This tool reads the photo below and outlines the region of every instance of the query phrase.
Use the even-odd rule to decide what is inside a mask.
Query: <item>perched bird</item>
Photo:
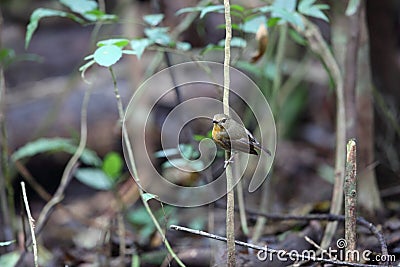
[[[231,162],[234,155],[237,151],[245,152],[245,153],[257,155],[260,153],[256,150],[262,150],[271,156],[271,152],[263,147],[261,145],[255,138],[250,131],[249,131],[241,124],[237,122],[227,115],[225,114],[216,114],[213,118],[213,124],[212,137],[216,144],[225,150],[234,152],[231,156],[229,160],[226,161],[224,166],[225,168]]]

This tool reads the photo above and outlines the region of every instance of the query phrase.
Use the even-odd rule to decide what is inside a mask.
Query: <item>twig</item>
[[[24,182],[21,182],[21,185],[24,203],[27,215],[29,225],[31,234],[32,244],[34,260],[34,263],[35,267],[38,267],[38,260],[37,245],[35,235],[34,224],[34,220],[32,216],[30,211],[29,204],[27,197],[26,191],[25,184]]]
[[[126,231],[124,222],[123,217],[123,213],[122,215],[121,211],[118,211],[117,216],[118,231],[119,239],[119,257],[120,259],[119,266],[125,266],[124,260],[126,255],[126,244],[125,237]]]
[[[326,263],[333,264],[337,266],[342,266],[365,267],[374,267],[378,265],[373,265],[354,263],[336,260],[328,259],[320,257],[314,257],[301,254],[293,250],[289,251],[272,249],[265,246],[264,247],[244,242],[235,240],[235,244],[238,245],[257,250],[259,251],[257,255],[260,255],[260,252],[262,252],[279,255],[279,257],[284,257],[288,260],[296,259],[297,260],[304,260],[309,261]],[[198,235],[217,240],[226,242],[227,238],[217,235],[208,233],[204,231],[191,229],[189,228],[175,225],[171,225],[170,229],[187,232],[189,233]]]
[[[229,163],[226,169],[227,189],[227,198],[226,221],[227,250],[227,266],[232,267],[236,266],[235,245],[234,240],[235,242],[234,215],[234,192],[233,187],[234,187],[232,167]],[[225,37],[224,60],[224,64],[223,73],[224,77],[223,100],[223,113],[229,116],[230,111],[229,105],[230,83],[230,46],[232,35],[232,31],[230,9],[230,4],[229,0],[224,0],[225,28]],[[231,151],[225,151],[225,160],[227,161],[231,156]]]
[[[346,251],[351,251],[356,249],[356,210],[357,206],[356,175],[356,144],[354,140],[350,140],[347,145],[346,173],[345,181],[344,185],[345,203],[345,238],[347,242]],[[352,253],[346,253],[346,260],[353,262],[355,261],[354,254]]]

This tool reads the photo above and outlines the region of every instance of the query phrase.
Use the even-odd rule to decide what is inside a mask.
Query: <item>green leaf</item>
[[[189,166],[195,171],[199,171],[203,169],[204,167],[204,166],[203,162],[199,161],[188,161],[188,159],[180,158],[176,158],[174,159],[170,159],[170,160],[163,163],[161,167],[164,169],[169,168],[183,167],[187,167]]]
[[[147,202],[152,199],[157,199],[158,197],[159,196],[149,193],[144,193],[142,197],[145,202]]]
[[[299,12],[305,15],[306,15],[324,20],[328,22],[329,22],[329,20],[327,16],[320,10],[325,9],[329,6],[325,5],[314,5],[314,4],[316,0],[302,0],[299,4],[298,8]]]
[[[243,48],[247,46],[247,41],[245,39],[238,37],[234,37],[231,39],[231,43],[230,46],[233,47],[239,47]],[[224,39],[220,41],[219,41],[218,45],[220,46],[224,46],[225,44],[225,39]]]
[[[131,261],[131,267],[140,267],[140,257],[136,254],[132,254]]]
[[[85,13],[97,9],[98,5],[96,1],[92,0],[59,0],[59,2],[68,7],[72,11],[82,15],[85,15]]]
[[[71,153],[71,154],[75,152],[77,148],[69,139],[57,138],[42,138],[28,143],[13,153],[11,157],[14,162],[23,158],[31,157],[40,153],[61,151]],[[81,156],[81,159],[85,164],[97,166],[101,165],[101,159],[97,156],[95,152],[85,149]]]
[[[2,66],[6,66],[10,64],[16,57],[16,55],[14,49],[3,48],[1,49],[0,50],[0,65]]]
[[[257,12],[264,13],[268,13],[272,11],[273,11],[274,7],[270,5],[265,5],[267,6],[263,6],[255,8],[251,11],[253,11],[253,13],[259,13]]]
[[[151,26],[156,26],[164,19],[164,15],[162,14],[150,14],[152,15],[147,15],[143,17],[144,21]]]
[[[100,158],[98,156],[95,151],[88,149],[84,149],[84,150],[80,158],[81,161],[87,165],[97,166],[101,166],[102,162]],[[77,148],[76,146],[70,146],[72,147],[67,147],[66,152],[70,153],[71,154],[75,153],[75,152]]]
[[[109,67],[116,63],[122,56],[122,49],[119,47],[115,45],[106,45],[98,48],[94,53],[94,59],[99,66]]]
[[[16,240],[12,240],[8,241],[0,242],[0,247],[4,246],[8,246],[16,242]]]
[[[18,250],[16,251],[11,252],[1,255],[0,258],[0,266],[15,266],[18,261],[18,260],[20,256],[20,252]]]
[[[296,7],[297,1],[298,0],[275,0],[272,6],[273,8],[273,10],[277,9],[278,10],[282,9],[287,11],[288,12],[294,12]],[[276,17],[276,15],[274,15],[274,11],[272,13],[273,18],[274,17]]]
[[[115,180],[117,178],[121,176],[123,167],[123,161],[121,157],[118,153],[114,152],[111,152],[107,154],[103,160],[103,164],[102,169],[106,175],[107,175]]]
[[[180,153],[179,149],[177,148],[168,148],[170,149],[166,149],[158,151],[157,150],[154,154],[154,157],[157,158],[171,157],[172,156],[179,155]]]
[[[351,15],[355,14],[361,2],[360,0],[350,0],[346,9],[345,13],[347,16],[351,16]]]
[[[129,212],[128,211],[127,217],[128,221],[133,224],[139,226],[151,225],[154,227],[156,227],[152,223],[151,217],[148,214],[145,208],[143,207],[141,207]]]
[[[119,38],[121,39],[109,39],[100,41],[95,44],[99,47],[109,45],[114,45],[119,47],[122,48],[129,44],[129,40],[127,39]]]
[[[206,15],[211,12],[215,12],[222,11],[224,10],[224,6],[222,5],[211,5],[206,7],[205,7],[201,10],[200,17],[201,18],[202,18]]]
[[[279,18],[280,20],[278,21],[283,21],[291,23],[301,28],[304,28],[304,24],[303,24],[301,16],[296,12],[288,12],[287,10],[283,9],[275,9],[274,12],[275,15],[274,18]]]
[[[100,10],[96,9],[86,12],[85,12],[84,16],[89,18],[90,20],[95,21],[116,21],[118,20],[118,16],[113,14],[107,14]]]
[[[162,45],[167,46],[172,42],[171,38],[168,34],[169,27],[157,27],[155,28],[146,28],[144,31],[145,35],[152,41],[155,43]]]
[[[154,42],[146,38],[142,38],[144,39],[139,39],[131,40],[130,44],[133,50],[136,51],[137,57],[140,59],[143,53],[146,48],[154,43]]]
[[[276,18],[272,18],[268,19],[267,23],[267,27],[269,28],[277,25],[281,19],[282,18],[280,18],[274,17]]]
[[[38,26],[40,19],[47,17],[64,17],[69,18],[83,25],[84,21],[85,20],[83,20],[77,16],[71,13],[66,12],[57,10],[42,8],[37,8],[31,15],[29,24],[27,26],[27,30],[25,40],[25,48],[27,48],[28,47],[34,32],[35,32]]]
[[[192,47],[190,43],[186,42],[177,42],[176,44],[176,48],[179,50],[185,51],[189,51]]]
[[[193,137],[194,140],[199,142],[204,139],[207,138],[207,137],[203,135],[199,135],[195,134]]]
[[[124,54],[131,55],[137,55],[137,52],[132,50],[122,50],[123,55]]]
[[[96,168],[79,168],[75,173],[75,177],[81,182],[86,185],[92,188],[99,190],[109,190],[113,188],[113,183],[109,177],[101,170]]]
[[[205,7],[185,7],[187,8],[182,8],[178,10],[175,14],[177,16],[178,16],[184,13],[199,12]]]
[[[188,160],[192,158],[194,150],[192,145],[188,144],[181,144],[179,145],[180,153],[183,158]]]
[[[265,16],[257,16],[245,21],[244,24],[241,25],[241,29],[245,32],[247,33],[251,33],[256,34],[260,26],[260,25],[264,24],[265,25],[267,21]]]
[[[224,50],[224,46],[217,45],[213,44],[208,44],[206,47],[201,50],[200,54],[203,55],[209,52],[214,50],[218,51],[222,51]]]
[[[244,12],[245,10],[246,9],[242,6],[237,4],[234,4],[230,5],[231,10],[235,10],[239,12]]]
[[[302,36],[296,31],[292,29],[289,29],[289,34],[292,39],[297,43],[303,46],[305,46],[307,43],[306,39]]]

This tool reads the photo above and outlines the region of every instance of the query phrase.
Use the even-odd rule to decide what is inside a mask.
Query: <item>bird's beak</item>
[[[219,121],[213,120],[213,124],[217,124],[218,122]]]

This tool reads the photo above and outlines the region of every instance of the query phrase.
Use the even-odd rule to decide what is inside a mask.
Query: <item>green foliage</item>
[[[146,48],[155,43],[149,39],[145,38],[141,38],[143,39],[135,39],[130,41],[131,48],[135,51],[138,58],[140,59],[141,55],[142,55]]]
[[[243,48],[247,46],[247,41],[245,39],[238,37],[232,37],[230,45],[232,47],[236,47]],[[225,43],[225,39],[218,41],[218,46],[223,47],[224,47]]]
[[[40,19],[48,17],[65,17],[82,24],[84,23],[84,20],[75,15],[74,14],[62,11],[43,8],[37,8],[32,14],[30,18],[30,21],[27,27],[27,30],[25,40],[25,48],[27,48],[28,47],[31,40],[33,34],[36,30],[38,26]]]
[[[124,164],[124,162],[122,158],[119,153],[114,152],[110,152],[104,157],[103,162],[102,169],[105,174],[109,177],[115,180],[116,178],[121,177]]]
[[[114,152],[110,152],[104,157],[102,166],[99,168],[80,168],[76,171],[75,175],[78,180],[83,183],[90,187],[100,190],[108,190],[113,189],[116,184],[121,176],[123,171],[124,162],[122,158],[118,153]]]
[[[8,246],[16,242],[16,240],[10,240],[12,241],[8,241],[0,242],[0,247],[7,246]]]
[[[110,45],[114,45],[120,48],[122,48],[129,44],[129,40],[128,39],[120,38],[118,39],[109,39],[100,41],[95,44],[99,47]]]
[[[95,51],[94,56],[94,61],[101,66],[108,67],[114,65],[122,56],[122,49],[119,47],[115,45],[106,45],[100,47]]]
[[[65,152],[73,154],[77,150],[77,146],[73,144],[72,140],[68,139],[60,138],[42,138],[37,140],[27,143],[12,154],[11,158],[15,161],[25,158],[31,157],[41,153],[60,152]],[[101,165],[101,159],[97,156],[95,152],[88,149],[85,149],[82,154],[80,159],[85,164],[97,166]]]
[[[218,12],[220,13],[224,11],[224,6],[222,5],[207,5],[209,6],[199,7],[189,7],[183,8],[177,11],[176,14],[177,15],[190,12],[200,12],[200,18],[204,18],[208,13],[213,12]],[[237,4],[236,6],[238,6]]]
[[[27,27],[26,35],[25,40],[25,48],[28,47],[32,37],[38,26],[39,21],[44,18],[51,17],[63,17],[68,18],[80,24],[84,24],[87,22],[100,21],[115,20],[118,18],[114,15],[109,15],[97,9],[98,7],[97,2],[93,0],[59,0],[59,2],[69,8],[73,12],[66,12],[66,11],[43,8],[38,8],[31,14],[30,21]]]
[[[128,213],[127,216],[128,221],[138,230],[139,236],[139,243],[143,244],[147,243],[151,236],[156,230],[155,226],[152,222],[151,218],[144,207],[140,207]],[[160,221],[160,220],[164,221],[168,218],[172,218],[168,220],[168,224],[177,224],[176,216],[174,216],[175,212],[176,212],[176,208],[169,206],[164,206],[164,207],[156,211],[154,214],[157,220]]]
[[[144,31],[145,35],[153,42],[160,45],[164,46],[168,46],[171,44],[172,40],[168,33],[169,29],[168,27],[157,27],[155,28],[145,28]]]
[[[14,49],[5,48],[1,48],[3,49],[0,49],[0,64],[3,68],[7,68],[12,64],[19,61],[32,61],[41,62],[42,58],[37,55],[33,54],[28,54],[16,55]]]
[[[162,14],[150,14],[152,15],[147,15],[143,17],[144,21],[149,25],[153,27],[158,25],[164,19],[164,15]]]
[[[291,40],[295,41],[297,44],[305,46],[307,44],[307,40],[296,31],[292,29],[289,29],[288,34],[289,32],[289,36],[293,39]]]
[[[133,254],[131,258],[131,267],[140,267],[140,258],[137,254]]]
[[[327,16],[322,12],[322,10],[329,9],[329,6],[325,4],[314,4],[316,0],[302,0],[299,4],[298,8],[299,12],[305,15],[306,15],[324,20],[328,22],[329,20]]]
[[[248,18],[250,19],[246,19],[244,23],[240,25],[240,29],[244,32],[249,33],[256,34],[257,31],[262,24],[266,25],[267,21],[266,17],[263,15],[256,15],[258,16],[250,17]]]
[[[114,184],[109,176],[107,176],[103,170],[96,168],[80,168],[75,172],[75,176],[79,181],[88,186],[98,190],[109,190],[113,188]]]
[[[14,252],[7,253],[0,256],[0,266],[15,266],[20,256],[20,255],[19,251],[12,251]]]
[[[157,199],[157,196],[153,194],[149,193],[144,193],[142,197],[143,197],[143,200],[147,202],[152,199]]]
[[[1,66],[5,67],[9,65],[15,60],[16,56],[15,51],[12,49],[11,49],[4,48],[0,49],[0,62]]]
[[[194,149],[192,145],[188,144],[179,144],[179,148],[171,148],[155,152],[154,155],[157,158],[161,158],[168,157],[168,161],[164,162],[161,166],[164,170],[165,168],[180,167],[186,167],[190,166],[194,170],[199,170],[203,169],[204,165],[201,161],[189,161],[199,157],[200,155],[198,151]]]
[[[87,15],[87,12],[89,12],[98,8],[98,5],[96,1],[92,0],[59,0],[60,2],[61,3],[67,7],[72,11],[81,15],[87,19],[90,20],[95,20],[92,15]]]

